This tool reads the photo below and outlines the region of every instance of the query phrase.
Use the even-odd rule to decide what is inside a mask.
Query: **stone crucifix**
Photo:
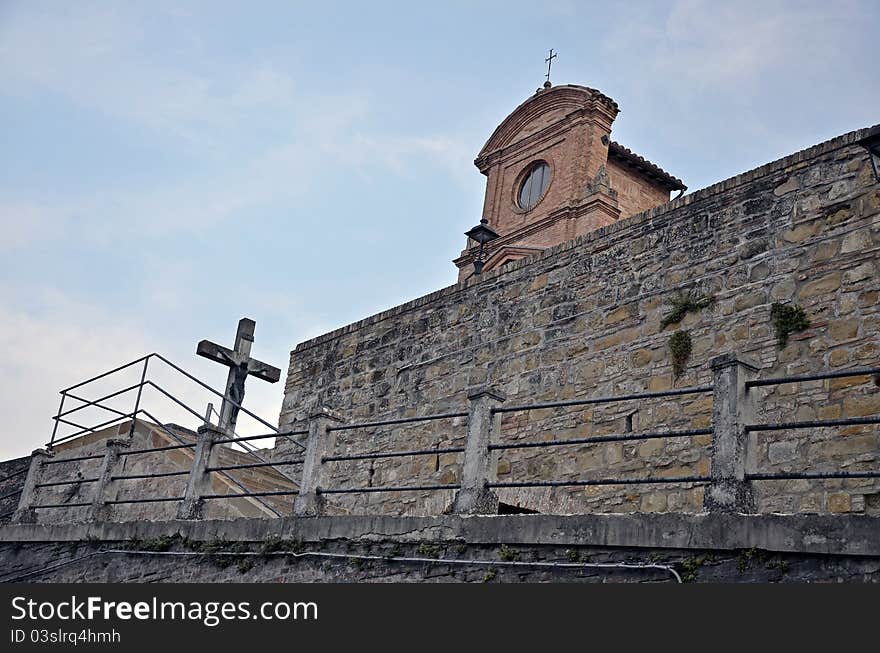
[[[238,324],[233,351],[227,348],[204,339],[198,343],[196,353],[201,356],[230,367],[220,414],[219,429],[230,435],[234,434],[239,410],[244,398],[246,378],[251,375],[271,383],[279,382],[281,370],[277,368],[250,357],[250,352],[254,339],[255,321],[248,318],[242,318]]]

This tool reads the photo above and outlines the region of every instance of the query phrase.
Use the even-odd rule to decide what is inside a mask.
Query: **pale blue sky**
[[[547,48],[558,50],[552,81],[597,87],[620,104],[612,137],[681,178],[694,190],[846,131],[880,122],[877,35],[880,30],[880,2],[869,1],[489,2],[50,2],[1,0],[0,7],[0,176],[0,408],[4,417],[0,457],[25,454],[47,438],[60,387],[157,349],[220,387],[226,370],[193,357],[196,341],[207,337],[229,345],[239,316],[258,320],[254,354],[286,371],[288,352],[300,341],[455,282],[454,258],[464,243],[462,233],[479,219],[485,181],[471,162],[494,127],[542,83]],[[246,403],[273,422],[277,417],[283,386],[251,382]],[[175,418],[156,401],[156,413]]]

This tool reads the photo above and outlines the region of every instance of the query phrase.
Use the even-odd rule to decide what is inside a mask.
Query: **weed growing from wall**
[[[692,341],[688,331],[677,331],[669,337],[668,344],[672,360],[673,373],[676,378],[682,374],[691,355],[692,349]]]
[[[425,557],[435,558],[435,559],[440,557],[441,550],[439,545],[422,542],[419,546],[417,550],[418,554]]]
[[[771,309],[771,320],[776,334],[777,342],[780,348],[785,348],[790,334],[803,331],[809,328],[811,324],[802,307],[796,304],[790,305],[778,303],[773,303]]]
[[[679,322],[690,312],[697,312],[713,304],[716,298],[712,297],[697,297],[691,290],[686,293],[679,293],[667,302],[671,305],[672,309],[662,320],[660,324],[660,329],[663,330],[668,326]]]
[[[505,544],[502,544],[499,550],[499,558],[503,561],[515,561],[518,557],[516,553]]]

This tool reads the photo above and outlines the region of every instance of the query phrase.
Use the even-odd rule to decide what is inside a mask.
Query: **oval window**
[[[550,170],[549,166],[545,161],[534,163],[523,181],[518,194],[518,204],[520,208],[527,211],[532,209],[538,203],[550,182]]]

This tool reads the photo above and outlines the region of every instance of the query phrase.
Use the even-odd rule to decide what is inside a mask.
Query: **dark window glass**
[[[518,203],[520,207],[525,210],[529,210],[533,208],[541,197],[549,184],[550,178],[550,172],[548,164],[543,161],[533,165],[533,166],[523,182],[518,195]]]

